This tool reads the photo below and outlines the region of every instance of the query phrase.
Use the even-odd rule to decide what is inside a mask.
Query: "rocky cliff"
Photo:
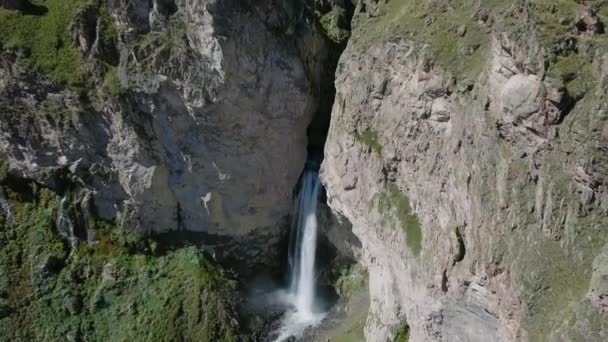
[[[325,64],[338,61],[332,45],[337,44],[323,34],[313,11],[303,2],[270,1],[110,0],[0,0],[0,228],[0,301],[1,337],[16,340],[86,340],[107,339],[114,325],[124,333],[119,340],[145,335],[147,339],[233,340],[237,326],[233,320],[234,287],[224,283],[220,292],[217,284],[228,281],[211,259],[231,261],[230,267],[245,269],[267,263],[276,264],[291,207],[291,197],[307,156],[307,128],[324,99],[326,88],[334,89]],[[198,250],[183,249],[184,238],[194,234]],[[149,325],[157,327],[144,333],[140,329]],[[41,268],[41,281],[32,280]],[[147,302],[147,297],[157,297],[158,302]],[[118,317],[129,326],[119,326]],[[151,241],[146,237],[163,235]]]
[[[369,274],[370,307],[364,329],[366,341],[552,341],[603,341],[608,339],[608,39],[608,2],[601,0],[425,0],[293,1],[271,0],[0,0],[0,336],[13,340],[197,340],[208,341],[257,340],[242,330],[236,311],[239,274],[221,269],[250,270],[277,265],[295,192],[306,157],[325,151],[321,170],[329,207],[321,206],[322,243],[337,250],[324,255],[358,257],[368,273],[356,266],[357,291],[365,288],[364,274]],[[365,312],[354,312],[354,327],[334,327],[327,333],[305,335],[358,340]],[[341,274],[337,289],[352,289],[348,274]],[[337,270],[323,270],[328,281]]]
[[[322,171],[331,207],[348,218],[363,245],[364,259],[370,275],[371,306],[364,334],[369,341],[393,340],[409,328],[411,340],[478,341],[601,341],[608,338],[606,251],[608,240],[607,136],[608,42],[603,25],[608,19],[608,6],[603,1],[446,1],[368,0],[357,3],[350,42],[339,63],[336,78],[337,91]]]
[[[267,239],[277,242],[281,228],[291,208],[291,195],[306,159],[306,129],[318,106],[325,62],[329,57],[328,42],[314,26],[303,3],[260,1],[82,1],[34,2],[40,12],[2,10],[2,65],[0,69],[1,117],[0,157],[8,163],[9,172],[57,188],[56,173],[64,169],[72,179],[73,201],[88,207],[102,219],[118,222],[127,229],[148,233],[182,230],[205,233],[211,242],[227,236],[238,246],[238,241],[248,241],[250,256],[267,251]],[[14,9],[14,1],[3,5]],[[264,245],[254,246],[256,240]]]

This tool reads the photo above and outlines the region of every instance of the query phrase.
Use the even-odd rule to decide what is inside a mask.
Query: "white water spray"
[[[290,290],[295,299],[296,310],[301,314],[311,316],[314,312],[315,290],[315,260],[317,233],[317,219],[316,214],[320,184],[318,177],[317,172],[310,170],[306,170],[302,178],[301,190],[296,203],[295,217],[292,227],[290,242],[289,258],[290,270]]]

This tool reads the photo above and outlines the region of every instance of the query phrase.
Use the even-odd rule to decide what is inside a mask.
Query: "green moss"
[[[409,199],[394,184],[390,184],[384,192],[374,195],[370,208],[370,210],[377,210],[383,217],[386,223],[390,223],[391,218],[399,224],[406,236],[407,245],[415,255],[419,255],[422,247],[422,229],[417,217],[410,207]]]
[[[46,190],[33,186],[23,193],[17,193],[8,188],[2,189],[10,201],[14,224],[3,222],[0,228],[0,296],[4,301],[9,315],[4,317],[0,316],[0,336],[9,337],[15,337],[11,340],[29,340],[33,337],[32,332],[22,327],[32,324],[35,319],[28,310],[17,310],[21,308],[27,308],[33,296],[48,290],[43,277],[52,269],[58,265],[65,256],[65,250],[62,242],[47,229],[55,224],[56,209],[59,204],[59,200]]]
[[[336,336],[331,341],[340,342],[352,342],[365,341],[364,330],[366,319],[364,315],[354,322],[351,326],[347,328],[343,334]]]
[[[397,342],[408,342],[409,340],[410,332],[410,328],[408,324],[406,323],[404,323],[397,333],[394,341]]]
[[[115,24],[110,14],[109,9],[107,4],[107,0],[101,2],[99,10],[99,16],[101,28],[101,39],[105,47],[106,46],[114,46],[118,35],[118,29]]]
[[[354,136],[357,141],[369,147],[372,151],[377,153],[380,157],[382,154],[382,146],[379,141],[379,136],[378,132],[372,129],[367,129],[361,133],[357,132],[354,133]]]
[[[322,15],[319,21],[326,35],[334,42],[338,44],[343,44],[347,41],[350,36],[350,31],[347,26],[349,26],[346,12],[343,8],[335,6],[337,7],[333,7],[331,11]]]
[[[335,283],[335,287],[342,298],[350,298],[351,295],[359,291],[367,286],[367,282],[368,276],[366,270],[362,266],[358,264],[352,265],[347,265],[341,268],[337,279]]]
[[[583,299],[588,289],[590,277],[585,266],[575,262],[562,251],[558,243],[553,241],[548,241],[539,236],[538,242],[524,250],[525,255],[520,258],[521,264],[517,265],[517,270],[521,277],[522,287],[522,297],[527,301],[527,309],[528,325],[531,339],[537,341],[546,341],[551,332],[565,320],[571,317],[578,302]]]
[[[116,67],[110,67],[106,73],[102,87],[103,93],[110,96],[120,96],[126,94],[127,88],[123,87],[121,83],[118,75],[118,71]]]
[[[577,185],[571,174],[564,170],[564,155],[575,153],[578,160],[589,161],[589,174],[605,174],[608,167],[608,157],[598,143],[599,132],[589,134],[589,128],[604,124],[601,112],[597,110],[598,103],[605,103],[602,93],[586,96],[580,100],[564,120],[560,141],[544,158],[542,174],[551,175],[544,187],[551,197],[554,205],[544,207],[543,216],[549,218],[542,230],[534,215],[529,215],[529,209],[520,205],[519,216],[523,221],[506,242],[506,252],[500,251],[506,262],[512,262],[507,268],[520,279],[519,296],[527,306],[526,328],[532,341],[548,341],[551,335],[569,323],[574,324],[573,331],[589,336],[591,328],[585,322],[575,322],[582,309],[586,307],[589,282],[593,272],[593,261],[608,242],[608,218],[603,211],[597,209],[596,203],[583,204]],[[536,190],[524,182],[525,189],[511,198],[510,203],[534,203]],[[608,324],[604,319],[604,326],[597,327],[599,332]],[[595,312],[586,308],[582,312]],[[543,230],[550,232],[553,240]]]
[[[576,19],[582,7],[575,0],[536,0],[527,4],[527,10],[530,15],[530,20],[534,25],[533,31],[539,35],[540,44],[548,48],[548,52],[555,54],[563,53],[564,48],[569,49],[573,48],[573,43],[577,38],[575,31],[572,28],[573,23]],[[527,32],[521,32],[522,35],[530,35],[530,27]],[[560,20],[566,20],[563,24]]]
[[[550,76],[557,79],[562,82],[569,94],[575,99],[580,99],[591,89],[596,85],[597,79],[591,63],[585,63],[582,58],[576,55],[568,55],[570,56],[558,58],[557,62],[550,66],[548,72]]]
[[[81,7],[89,2],[89,0],[33,0],[33,4],[46,7],[49,12],[39,15],[23,14],[19,12],[0,9],[0,44],[5,48],[13,48],[27,51],[27,61],[30,67],[48,75],[53,80],[70,83],[76,83],[82,80],[81,56],[70,36],[69,27],[76,14]]]
[[[231,318],[227,305],[233,286],[223,275],[222,271],[194,247],[177,249],[160,256],[146,255],[140,245],[147,243],[142,238],[102,222],[97,223],[99,242],[95,245],[81,245],[68,257],[68,246],[60,239],[55,229],[59,198],[50,191],[29,183],[24,188],[14,189],[7,186],[3,189],[10,201],[15,214],[15,225],[2,224],[0,231],[0,335],[9,340],[65,340],[67,335],[77,340],[94,341],[151,341],[191,340],[196,341],[236,341],[236,335],[229,323]]]
[[[401,0],[391,0],[383,7],[381,15],[367,19],[362,17],[353,34],[354,46],[365,49],[374,43],[396,39],[409,38],[421,48],[428,45],[435,58],[435,62],[459,78],[468,79],[476,79],[482,71],[487,59],[490,43],[490,36],[484,32],[476,17],[479,6],[479,2],[471,0],[457,0],[445,2],[415,1]],[[482,6],[487,9],[489,13],[503,11],[508,6],[504,2],[494,1],[484,1]],[[457,32],[462,27],[466,28],[465,36],[460,36]]]

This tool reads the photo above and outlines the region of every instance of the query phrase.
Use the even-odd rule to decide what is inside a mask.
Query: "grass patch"
[[[591,89],[596,85],[597,79],[591,63],[587,63],[580,57],[576,55],[568,55],[570,56],[558,58],[557,62],[550,66],[548,71],[548,75],[558,80],[563,84],[570,95],[576,100],[581,98]]]
[[[127,88],[123,87],[120,81],[118,74],[118,70],[116,67],[110,66],[106,73],[102,87],[103,93],[112,96],[121,96],[127,93]]]
[[[397,333],[397,334],[394,341],[397,342],[408,342],[409,340],[410,332],[410,328],[408,324],[406,323],[404,323]]]
[[[0,9],[0,42],[4,48],[10,48],[26,51],[26,60],[30,67],[49,76],[53,80],[69,83],[79,83],[82,79],[82,57],[70,36],[69,27],[79,9],[90,2],[90,0],[32,0],[33,4],[46,7],[48,11],[40,15],[28,15],[15,11]]]
[[[406,236],[406,241],[407,245],[415,255],[419,255],[422,248],[422,231],[420,223],[417,217],[410,207],[409,199],[394,184],[390,184],[385,191],[375,195],[372,200],[371,210],[376,209],[382,216],[385,223],[390,223],[390,220],[394,220],[402,229]]]
[[[490,39],[488,34],[484,32],[475,16],[480,2],[472,0],[458,0],[446,2],[414,1],[404,0],[391,0],[383,7],[381,15],[369,19],[360,17],[352,38],[356,46],[364,49],[373,44],[380,42],[404,38],[408,38],[420,46],[426,45],[430,47],[437,63],[458,77],[475,80],[482,71],[488,56],[490,44]],[[487,9],[490,13],[502,11],[509,6],[503,2],[493,0],[483,2],[482,6]],[[458,29],[465,26],[465,36],[458,35]]]
[[[333,338],[332,341],[339,342],[348,342],[365,341],[364,330],[365,325],[366,321],[366,316],[364,315],[357,320],[349,327],[348,327],[344,333]]]
[[[346,10],[340,7],[334,6],[330,12],[326,13],[321,16],[319,21],[325,33],[329,39],[338,44],[345,44],[350,36],[350,32],[348,20]]]
[[[537,341],[546,341],[551,332],[567,318],[574,314],[575,306],[586,294],[591,276],[584,271],[585,267],[573,262],[569,257],[564,254],[557,242],[549,241],[539,236],[539,242],[532,246],[526,248],[529,259],[523,256],[517,268],[521,278],[522,288],[522,297],[527,301],[527,324],[531,334],[530,339]]]
[[[60,198],[51,192],[32,183],[16,183],[8,185],[4,180],[2,188],[11,204],[16,224],[11,226],[0,219],[0,335],[9,340],[21,341],[62,340],[68,339],[90,341],[172,341],[181,340],[204,341],[236,341],[236,336],[230,324],[229,294],[234,290],[231,281],[225,278],[220,268],[211,262],[195,247],[175,249],[159,256],[147,254],[141,246],[147,244],[142,238],[102,222],[96,222],[99,243],[92,245],[80,245],[69,258],[66,243],[60,239],[55,227]]]
[[[353,294],[366,287],[367,287],[367,283],[368,275],[365,269],[361,265],[357,264],[350,265],[346,265],[340,269],[338,277],[335,283],[335,287],[338,291],[339,295],[344,298],[350,298]]]
[[[367,129],[361,133],[357,132],[354,133],[354,136],[357,141],[369,147],[372,151],[376,153],[380,156],[382,155],[382,150],[383,148],[379,141],[379,136],[378,132],[372,129]]]

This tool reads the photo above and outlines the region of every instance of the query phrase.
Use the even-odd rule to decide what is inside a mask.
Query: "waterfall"
[[[12,224],[12,218],[13,220],[10,203],[8,201],[2,190],[0,190],[0,210],[1,208],[5,218],[5,220],[7,224]]]
[[[318,174],[318,164],[313,161],[308,161],[300,181],[300,191],[294,204],[293,219],[290,231],[288,251],[288,289],[279,291],[278,296],[291,306],[282,319],[276,342],[283,342],[293,337],[301,337],[307,327],[318,325],[327,313],[316,307],[315,257],[317,238],[317,208],[321,186]]]
[[[303,315],[312,315],[314,311],[315,291],[315,260],[317,233],[317,219],[316,215],[320,184],[318,173],[308,167],[303,174],[301,181],[301,189],[295,204],[294,217],[291,228],[288,260],[289,268],[289,289],[294,298],[294,303],[298,312]]]
[[[67,197],[64,196],[61,200],[58,210],[57,219],[56,223],[58,232],[61,236],[68,240],[72,254],[76,248],[78,244],[78,240],[74,232],[74,226],[70,218],[68,213],[68,209],[69,205],[67,201]]]

